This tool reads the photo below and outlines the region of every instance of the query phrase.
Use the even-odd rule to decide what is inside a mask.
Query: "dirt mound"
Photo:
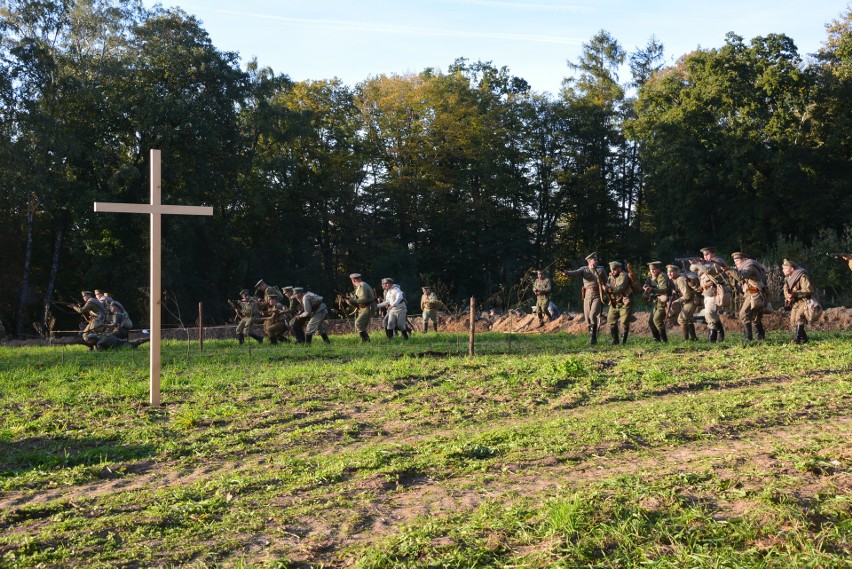
[[[490,331],[508,333],[552,333],[587,334],[588,330],[582,314],[566,313],[540,327],[536,316],[518,311],[494,317],[483,314],[475,322],[477,332]],[[809,329],[823,331],[852,331],[852,308],[838,307],[826,309],[819,321],[808,326]],[[82,344],[79,334],[65,333],[56,335],[49,339],[36,338],[7,340],[2,343],[6,346],[15,347],[54,345],[59,346]],[[439,331],[463,334],[469,330],[469,315],[460,316],[440,315],[439,320]],[[789,312],[778,310],[764,315],[763,321],[767,330],[790,330]],[[198,341],[198,328],[163,329],[161,337],[165,340]],[[204,327],[204,339],[233,339],[235,335],[235,325]],[[631,324],[630,333],[634,335],[650,335],[648,312],[639,312],[634,315],[635,321]],[[355,334],[353,320],[331,320],[327,322],[330,334]],[[724,328],[731,332],[741,332],[741,325],[737,318],[729,314],[722,314]],[[370,324],[370,332],[381,332],[383,328],[382,319],[374,317]],[[413,316],[408,319],[415,332],[422,330],[422,320],[420,316]],[[696,329],[699,334],[707,331],[703,321],[698,319]],[[679,326],[674,322],[669,322],[667,328],[675,333],[679,333]],[[131,340],[145,337],[140,330],[131,333]],[[604,334],[609,331],[604,323]]]

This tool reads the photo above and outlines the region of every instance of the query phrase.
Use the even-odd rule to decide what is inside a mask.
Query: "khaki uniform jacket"
[[[742,281],[742,289],[745,294],[759,294],[763,296],[767,285],[766,280],[766,271],[758,262],[753,259],[747,259],[742,268],[737,271]]]
[[[585,290],[585,297],[600,298],[598,276],[600,276],[600,283],[604,283],[606,275],[603,267],[595,267],[594,270],[586,266],[573,271],[568,271],[564,272],[564,276],[571,278],[581,277],[583,281],[583,287]]]
[[[362,281],[356,288],[351,300],[361,308],[366,308],[373,302],[376,300],[375,292],[370,285]]]
[[[617,277],[610,274],[607,280],[607,285],[610,291],[611,304],[616,307],[632,305],[633,288],[629,277],[625,272],[621,272]]]
[[[436,293],[431,292],[428,295],[424,293],[421,297],[420,306],[422,311],[426,311],[437,310],[440,306],[440,302],[437,297]]]
[[[675,290],[683,303],[693,303],[696,292],[689,283],[686,277],[682,274],[673,279],[672,281]]]
[[[537,296],[542,296],[549,297],[552,291],[552,286],[550,278],[543,278],[541,279],[537,279],[534,281],[533,288],[534,294]]]
[[[650,286],[649,292],[656,297],[655,301],[660,304],[664,304],[668,301],[668,297],[671,291],[672,284],[668,276],[661,271],[656,277],[650,276],[648,282]]]
[[[813,286],[806,272],[802,269],[796,269],[790,276],[786,277],[783,291],[785,299],[792,305],[805,301],[813,296]]]

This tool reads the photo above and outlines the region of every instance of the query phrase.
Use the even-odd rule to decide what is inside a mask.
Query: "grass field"
[[[0,567],[147,567],[151,566],[238,567],[662,567],[849,568],[852,550],[852,333],[815,333],[807,346],[789,345],[789,334],[773,333],[764,345],[743,346],[733,334],[724,345],[688,344],[676,339],[664,347],[640,337],[625,346],[588,348],[585,336],[479,334],[476,356],[468,359],[466,335],[417,335],[407,343],[377,338],[363,347],[354,336],[333,337],[333,345],[238,345],[233,341],[207,341],[203,353],[183,342],[163,344],[163,407],[148,408],[147,349],[91,354],[82,347],[0,348]]]

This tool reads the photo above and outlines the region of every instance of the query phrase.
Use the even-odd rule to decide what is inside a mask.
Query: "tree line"
[[[730,32],[721,47],[695,50],[664,66],[663,47],[653,36],[643,48],[629,53],[604,29],[584,44],[578,60],[567,64],[562,90],[556,95],[538,93],[506,67],[460,58],[443,70],[429,69],[409,75],[379,75],[350,87],[335,79],[295,82],[252,59],[242,68],[238,54],[217,50],[197,18],[176,8],[146,8],[137,0],[7,0],[0,3],[0,255],[0,318],[20,334],[50,314],[55,301],[75,300],[82,288],[107,288],[138,316],[147,305],[148,229],[146,216],[94,214],[93,201],[147,202],[149,148],[162,149],[163,203],[214,206],[214,218],[166,218],[163,230],[163,287],[174,301],[173,317],[192,321],[195,303],[204,302],[211,321],[222,321],[230,314],[224,301],[260,278],[277,285],[301,285],[326,295],[348,291],[348,273],[359,272],[372,282],[391,275],[412,295],[423,282],[443,289],[451,300],[504,294],[536,268],[573,268],[593,249],[604,259],[663,260],[692,253],[709,244],[758,256],[852,245],[852,144],[852,9],[829,24],[820,52],[802,57],[791,38],[781,34],[746,40]],[[836,293],[847,275],[825,269]]]

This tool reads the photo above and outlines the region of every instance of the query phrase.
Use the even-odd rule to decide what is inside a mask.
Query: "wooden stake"
[[[198,307],[198,320],[199,342],[199,351],[203,353],[203,339],[204,335],[203,318],[203,303],[199,302]]]
[[[475,298],[471,296],[470,301],[470,318],[469,341],[469,357],[473,357],[475,352],[474,348],[475,344],[475,328],[476,314],[475,316],[476,305]]]

